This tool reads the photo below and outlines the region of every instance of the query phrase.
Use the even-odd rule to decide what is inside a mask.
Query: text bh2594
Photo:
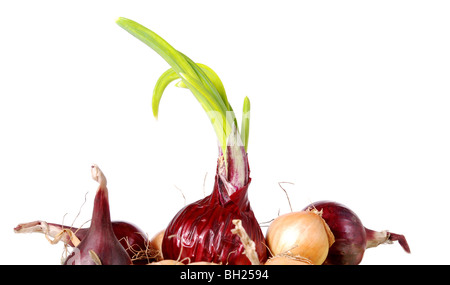
[[[185,271],[182,271],[180,275],[180,280],[205,280],[209,282],[216,278],[226,280],[249,280],[268,279],[269,277],[268,270],[252,269],[225,269],[222,271],[210,270],[202,270],[200,271],[189,268]]]

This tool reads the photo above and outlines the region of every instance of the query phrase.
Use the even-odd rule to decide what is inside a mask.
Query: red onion
[[[144,232],[136,226],[128,222],[122,221],[112,221],[112,225],[115,236],[126,250],[133,262],[133,264],[146,264],[155,260],[156,250],[151,244]],[[85,238],[89,228],[77,228],[59,224],[52,223],[48,223],[44,221],[34,221],[27,223],[23,223],[14,228],[14,233],[43,233],[50,242],[54,244],[60,241],[69,246],[74,247],[79,244],[74,244],[74,240],[80,242]]]
[[[106,178],[97,165],[92,165],[92,173],[93,179],[100,183],[95,197],[93,213],[90,227],[87,231],[85,236],[78,245],[74,248],[72,253],[65,260],[64,265],[93,265],[97,264],[108,265],[128,265],[132,264],[131,259],[125,249],[120,243],[114,233],[113,228],[111,223],[108,196],[108,191],[106,185]]]
[[[365,228],[358,216],[354,212],[344,205],[330,201],[320,201],[311,204],[304,209],[314,208],[322,212],[322,217],[327,223],[335,237],[335,243],[330,247],[328,255],[324,263],[326,265],[356,265],[360,263],[367,248],[375,247],[381,244],[390,243],[397,241],[407,253],[410,253],[410,249],[404,236],[386,231],[378,232]]]
[[[229,195],[231,185],[220,175],[216,173],[214,188],[212,194],[185,207],[172,219],[165,232],[162,245],[162,251],[164,259],[171,259],[180,260],[186,263],[204,261],[222,264],[235,265],[239,264],[250,265],[251,261],[243,254],[245,249],[238,235],[231,233],[234,228],[233,219],[240,219],[242,224],[251,240],[255,242],[255,250],[262,265],[267,258],[264,236],[251,208],[247,195],[248,187],[252,179],[248,178],[248,183],[242,188],[235,190],[233,194]]]

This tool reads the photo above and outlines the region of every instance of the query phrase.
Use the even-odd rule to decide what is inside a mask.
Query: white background
[[[398,244],[381,246],[367,251],[362,264],[448,264],[448,217],[450,154],[450,3],[443,1],[229,1],[2,1],[0,5],[0,218],[0,264],[59,264],[63,245],[50,245],[41,234],[14,235],[13,229],[18,223],[41,220],[78,226],[91,218],[93,198],[97,187],[90,174],[90,163],[98,164],[108,179],[112,219],[133,222],[151,236],[164,227],[181,207],[211,193],[217,156],[217,144],[214,131],[202,109],[188,90],[169,86],[161,102],[159,120],[154,120],[151,111],[151,95],[156,80],[169,66],[160,56],[116,25],[115,20],[120,16],[132,19],[150,28],[195,61],[207,64],[221,77],[232,105],[240,119],[243,98],[248,95],[252,105],[249,150],[252,183],[249,190],[250,202],[258,220],[264,222],[290,210],[285,194],[277,183],[285,181],[295,184],[284,184],[294,210],[300,210],[310,202],[325,199],[338,201],[352,208],[368,228],[405,234],[413,253],[406,255]],[[87,200],[76,219],[86,193]]]

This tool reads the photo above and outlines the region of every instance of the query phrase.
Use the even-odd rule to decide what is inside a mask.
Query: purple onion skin
[[[113,221],[111,222],[114,234],[121,244],[125,249],[129,248],[130,246],[137,250],[141,249],[145,249],[149,242],[146,236],[143,231],[136,226],[128,222],[122,221]],[[81,242],[86,236],[89,228],[76,228],[52,223],[48,224],[62,229],[70,229],[76,236]],[[70,240],[67,244],[73,247],[73,244]]]
[[[98,257],[102,265],[132,265],[131,259],[127,252],[118,240],[114,233],[111,221],[108,197],[108,191],[106,185],[106,179],[97,167],[99,174],[99,181],[100,185],[95,196],[93,213],[90,227],[85,236],[65,261],[63,265],[94,265],[96,264],[90,252],[93,251]]]
[[[264,263],[267,259],[267,251],[264,236],[252,210],[247,196],[247,192],[251,179],[249,178],[247,185],[228,196],[227,192],[221,178],[216,174],[214,189],[212,194],[181,209],[172,220],[166,229],[162,244],[162,251],[164,259],[170,259],[179,260],[185,263],[200,261],[207,261],[227,265],[251,265],[249,259],[243,254],[244,248],[239,237],[230,231],[234,228],[233,219],[240,219],[248,235],[254,242],[260,262]]]
[[[145,250],[149,245],[149,241],[146,234],[136,226],[130,223],[121,221],[113,221],[112,224],[113,230],[115,235],[118,239],[122,246],[126,249],[131,257],[132,251],[129,250],[130,246],[134,251]]]
[[[122,221],[114,221],[110,224],[112,224],[113,231],[116,237],[124,248],[125,248],[131,257],[134,255],[133,251],[129,249],[131,247],[134,251],[145,250],[149,245],[149,241],[146,235],[143,231],[136,226],[128,222]],[[77,238],[79,238],[81,242],[85,237],[89,229],[90,228],[83,228],[79,229],[72,229],[72,231],[76,233]],[[70,244],[72,247],[73,245],[71,242]]]
[[[112,226],[114,234],[128,254],[130,258],[133,258],[136,252],[140,251],[153,250],[149,249],[150,245],[149,241],[146,234],[136,226],[128,222],[120,221],[112,221]],[[73,230],[81,241],[84,240],[89,229],[90,228],[82,228],[77,231],[74,228]],[[146,264],[153,260],[142,259],[140,260],[133,260],[133,264]],[[73,246],[73,244],[69,243]]]
[[[112,221],[112,225],[115,236],[126,250],[130,257],[130,258],[134,258],[136,252],[149,250],[150,251],[155,250],[151,246],[146,234],[143,231],[133,224],[125,221]],[[45,223],[52,229],[47,234],[52,238],[56,238],[57,234],[62,234],[60,241],[72,247],[76,246],[72,242],[68,233],[62,230],[70,230],[81,242],[86,236],[90,227],[84,228],[79,228],[53,223],[47,223],[40,221],[35,221],[33,222],[20,224],[14,229],[16,233],[30,233],[34,232],[45,233]],[[147,258],[142,260],[134,260],[132,264],[148,264]]]
[[[315,207],[318,211],[322,211],[322,217],[326,222],[335,236],[335,243],[330,247],[328,255],[323,265],[358,265],[362,260],[366,248],[373,247],[386,242],[398,241],[405,251],[409,253],[411,252],[404,236],[388,232],[381,233],[365,228],[358,216],[354,212],[344,205],[331,201],[320,201],[312,203],[303,210]]]
[[[363,257],[366,247],[366,233],[365,228],[357,215],[353,211],[341,204],[329,201],[320,201],[314,203],[306,208],[314,206],[319,211],[323,211],[322,216],[330,228],[335,237],[335,243],[330,247],[328,255],[323,264],[326,265],[356,265],[360,263]]]

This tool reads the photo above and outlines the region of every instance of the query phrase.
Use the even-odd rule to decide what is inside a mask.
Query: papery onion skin
[[[293,212],[282,215],[272,221],[267,231],[266,238],[267,245],[271,253],[275,256],[282,254],[284,255],[299,256],[309,260],[314,264],[319,265],[323,263],[327,256],[330,245],[334,243],[334,237],[327,225],[325,221],[321,218],[320,214],[306,209],[305,211]]]
[[[158,261],[156,262],[152,262],[147,265],[185,265],[185,264],[176,260],[167,259],[165,260]]]
[[[251,265],[250,261],[243,253],[245,249],[238,236],[230,232],[234,228],[233,219],[240,219],[248,235],[255,243],[256,250],[261,264],[267,260],[267,251],[264,240],[264,236],[251,208],[247,196],[247,192],[251,179],[246,186],[238,190],[228,197],[222,177],[216,175],[214,190],[212,194],[181,209],[167,227],[163,240],[162,249],[164,258],[180,260],[184,262],[191,262],[204,261],[227,265]]]
[[[314,265],[312,262],[307,259],[303,258],[297,258],[286,255],[281,255],[279,256],[275,256],[271,258],[268,259],[264,265]]]
[[[322,212],[322,216],[329,226],[337,241],[331,247],[323,265],[356,265],[360,264],[363,258],[366,248],[374,247],[380,244],[393,241],[397,239],[406,252],[410,252],[409,247],[403,235],[394,234],[387,232],[378,232],[365,228],[359,217],[350,209],[344,205],[333,201],[319,201],[311,204],[304,209],[314,208]]]

